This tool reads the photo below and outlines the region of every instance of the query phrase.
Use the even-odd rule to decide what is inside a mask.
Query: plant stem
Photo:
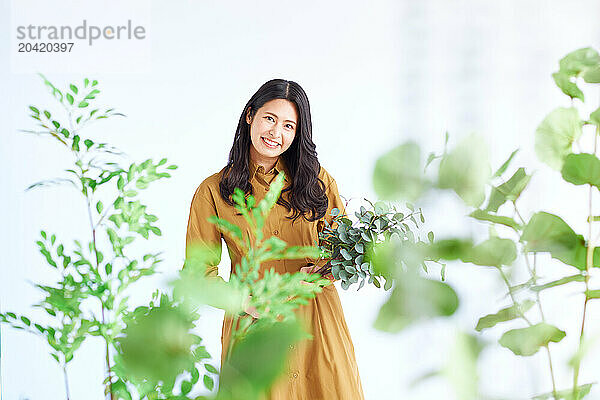
[[[227,361],[229,358],[231,354],[235,340],[237,339],[237,325],[240,317],[239,315],[235,315],[233,322],[230,338],[228,345],[225,361]]]
[[[110,360],[109,343],[105,336],[105,350],[106,356],[105,354],[107,368],[108,380],[110,399],[112,400],[116,399],[113,393],[112,380],[112,370]],[[102,324],[105,325],[105,307],[103,303],[102,308]]]
[[[593,187],[590,183],[589,187],[588,202],[588,238],[586,256],[585,285],[586,293],[589,289],[590,269],[592,267],[593,263],[594,250],[595,248],[592,236],[593,216],[593,212],[592,208],[593,204]],[[581,361],[581,357],[579,355],[575,360],[573,380],[573,398],[577,400],[579,396],[578,381]],[[584,338],[584,332],[588,298],[587,293],[584,301],[579,343],[579,350],[581,350]],[[597,125],[594,137],[594,150],[593,154],[595,155],[597,151],[597,139],[600,132],[600,127]]]
[[[557,400],[558,399],[558,395],[556,387],[556,382],[554,372],[552,359],[550,350],[548,345],[543,347],[545,347],[548,359],[551,378],[552,384],[552,391],[554,399]],[[536,269],[537,265],[536,252],[533,256],[534,259],[533,264],[533,268],[531,268],[530,262],[527,254],[525,254],[525,261],[534,286],[537,282],[537,273]],[[536,291],[535,294],[536,298],[536,302],[538,306],[540,313],[542,321],[545,322],[545,316],[543,310],[539,291]],[[514,210],[523,225],[525,225],[525,221],[517,208],[516,201],[513,201]],[[515,230],[520,237],[520,233],[515,229]]]
[[[63,364],[63,371],[64,381],[66,393],[66,399],[69,400],[70,400],[70,393],[68,379],[66,367],[66,364]]]
[[[90,198],[86,195],[87,204],[89,220],[92,232],[92,236],[93,248],[96,260],[96,270],[99,271],[99,263],[97,250],[96,243],[96,231],[95,226],[92,215]],[[109,342],[105,336],[103,336],[105,341],[106,355],[105,354],[106,361],[110,399],[114,400],[115,396],[114,398],[112,383],[112,370],[110,360],[110,355]],[[102,324],[105,325],[106,323],[105,306],[103,301],[101,313],[102,317]]]
[[[529,320],[524,314],[519,307],[517,302],[511,289],[510,290],[511,286],[503,270],[499,267],[497,269],[499,272],[502,278],[508,289],[509,295],[511,298],[513,305],[516,306],[518,313],[520,318],[524,319],[526,323],[530,326],[533,324],[529,321]]]

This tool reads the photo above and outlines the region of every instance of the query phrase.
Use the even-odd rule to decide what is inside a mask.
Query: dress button
[[[294,378],[297,378],[298,376],[297,372],[296,374],[295,372],[293,375]]]
[[[278,230],[274,230],[273,233],[274,235],[278,235],[279,233],[279,231]]]
[[[295,348],[293,347],[295,346],[291,345],[288,347],[293,350]]]
[[[268,189],[270,188],[266,187],[264,188],[265,192],[268,192],[270,190]]]

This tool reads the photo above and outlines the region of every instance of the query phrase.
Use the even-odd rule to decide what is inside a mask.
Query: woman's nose
[[[283,129],[280,125],[277,124],[272,128],[271,132],[270,132],[273,137],[277,137],[276,138],[281,136],[281,129]]]

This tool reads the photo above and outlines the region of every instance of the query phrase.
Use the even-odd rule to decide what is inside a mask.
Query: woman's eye
[[[267,116],[264,118],[269,119],[270,117],[270,119],[274,121],[274,120],[271,116]]]
[[[290,128],[288,129],[293,129],[293,125],[289,124],[285,125]]]

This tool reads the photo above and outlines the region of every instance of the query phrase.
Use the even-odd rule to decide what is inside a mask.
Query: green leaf
[[[125,186],[125,181],[122,175],[120,175],[117,181],[117,186],[118,190],[123,190],[124,184]]]
[[[557,108],[547,115],[537,128],[535,136],[535,150],[537,155],[540,160],[556,170],[561,170],[565,157],[572,152],[572,143],[581,136],[582,130],[582,122],[576,108]]]
[[[531,175],[526,175],[524,168],[519,168],[508,181],[501,185],[492,189],[486,210],[489,211],[497,212],[499,207],[507,201],[516,201],[531,179]]]
[[[600,62],[600,56],[597,51],[592,48],[588,47],[586,48],[581,48],[569,53],[559,61],[560,71],[571,76],[577,76],[588,69],[596,67]]]
[[[73,105],[74,101],[74,100],[73,96],[69,93],[68,94],[67,92],[66,97],[70,105]]]
[[[427,185],[422,174],[421,168],[420,149],[418,145],[414,142],[410,141],[399,146],[386,153],[377,160],[373,174],[373,183],[375,191],[380,198],[390,200],[403,200],[416,201],[423,193]]]
[[[582,270],[586,270],[586,252],[585,241],[582,235],[577,235],[562,218],[552,214],[544,212],[539,212],[534,214],[525,228],[521,237],[521,241],[526,243],[525,252],[549,252],[551,257]],[[594,248],[593,266],[600,266],[600,248]]]
[[[600,108],[598,108],[598,109],[591,113],[590,116],[590,121],[597,126],[600,127]]]
[[[78,89],[75,85],[71,84],[70,83],[70,88],[73,93],[78,94]]]
[[[423,278],[413,273],[403,273],[397,277],[395,287],[386,303],[382,306],[374,323],[375,328],[384,332],[397,333],[411,324],[421,320],[441,316],[451,316],[458,307],[459,301],[456,292],[446,283]],[[374,276],[373,283],[378,282]]]
[[[482,204],[485,198],[485,185],[491,175],[491,171],[488,160],[488,149],[483,139],[479,136],[472,134],[464,139],[449,153],[443,157],[440,163],[438,182],[438,187],[444,189],[451,189],[455,191],[467,205],[478,207]]]
[[[584,293],[588,299],[599,298],[600,298],[600,290],[586,290]]]
[[[88,106],[89,104],[89,103],[85,101],[81,101],[78,105],[79,108],[84,108]]]
[[[509,265],[516,260],[517,254],[517,249],[515,244],[512,240],[495,237],[493,237],[475,246],[460,257],[465,262],[469,262],[477,265],[486,266],[492,266],[499,267],[502,265]]]
[[[173,385],[180,374],[193,368],[195,363],[194,350],[198,342],[197,336],[190,331],[194,326],[194,317],[183,307],[175,305],[167,298],[163,298],[159,307],[140,307],[133,311],[125,320],[127,325],[118,341],[122,366],[133,379],[147,379],[149,384],[154,385],[160,381],[166,386]]]
[[[224,219],[222,219],[216,216],[211,216],[207,218],[207,221],[214,224],[224,233],[230,236],[239,240],[243,240],[243,236],[241,228],[234,224]]]
[[[431,245],[429,250],[433,259],[455,260],[458,260],[466,254],[470,252],[473,245],[472,240],[452,239],[447,239],[443,240],[439,240]]]
[[[191,383],[194,385],[198,382],[199,378],[199,372],[197,368],[193,368],[191,372]]]
[[[213,379],[209,376],[204,374],[203,381],[204,384],[207,389],[212,391],[214,387],[214,383]]]
[[[560,342],[566,336],[565,332],[551,325],[544,323],[539,323],[526,328],[514,329],[508,331],[503,334],[499,341],[502,346],[511,350],[515,355],[526,356],[530,356],[538,352],[539,348],[543,346],[547,346],[550,342]]]
[[[348,260],[352,260],[353,257],[352,256],[345,248],[341,248],[340,251],[340,255],[341,253],[344,258],[344,259]]]
[[[578,392],[577,399],[574,398],[573,393],[573,389],[571,388],[557,391],[555,396],[554,392],[550,392],[533,397],[532,400],[551,400],[555,399],[570,400],[580,400],[589,394],[591,388],[594,383],[591,383],[578,386]]]
[[[96,205],[96,209],[98,213],[102,213],[103,207],[103,203],[100,201],[98,201]]]
[[[583,103],[584,99],[584,94],[575,83],[570,80],[571,76],[564,72],[557,72],[552,74],[552,76],[557,86],[567,95],[572,98],[579,98]]]
[[[569,276],[541,285],[533,286],[530,289],[536,292],[557,286],[572,282],[581,282],[585,281],[585,276],[580,274]]]
[[[586,70],[583,75],[584,81],[588,83],[600,83],[600,64],[599,66],[593,67]]]
[[[288,358],[289,346],[301,339],[306,337],[299,322],[295,320],[290,320],[257,327],[235,346],[228,361],[224,364],[221,372],[219,392],[224,394],[226,398],[255,398],[254,395],[265,390],[271,386],[281,374],[286,365]]]
[[[29,107],[31,111],[35,112],[34,113],[39,115],[39,109],[38,109],[35,107],[30,105]]]
[[[209,372],[216,374],[218,374],[218,370],[213,366],[210,364],[204,364],[205,369]]]
[[[563,166],[561,172],[563,179],[575,185],[589,184],[600,188],[600,161],[594,154],[580,153],[578,154],[570,154],[565,157]]]
[[[76,151],[78,151],[80,150],[79,143],[80,139],[79,135],[75,135],[74,137],[73,135],[72,145],[72,149]]]
[[[481,221],[486,221],[507,226],[515,229],[519,229],[522,227],[513,219],[509,217],[494,215],[482,210],[477,209],[468,215],[471,217],[477,219]]]
[[[509,157],[493,175],[493,177],[499,177],[505,172],[509,165],[512,160],[516,154],[519,150],[520,149],[517,149],[513,151]]]
[[[475,329],[480,332],[484,329],[490,328],[494,326],[499,323],[511,320],[518,318],[532,307],[536,303],[531,300],[526,300],[521,304],[513,305],[509,307],[501,309],[501,310],[494,314],[489,314],[479,319],[479,320]]]

